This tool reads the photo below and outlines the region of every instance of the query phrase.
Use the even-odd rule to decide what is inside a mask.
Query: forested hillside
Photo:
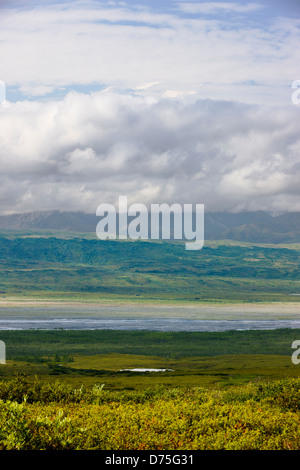
[[[193,300],[220,299],[239,300],[297,300],[300,283],[300,252],[296,246],[287,248],[275,245],[262,246],[254,245],[239,245],[222,242],[204,246],[203,250],[193,251],[186,251],[183,243],[162,241],[103,241],[81,237],[62,238],[51,236],[21,236],[12,234],[0,237],[0,293],[45,292],[84,293],[151,298]]]

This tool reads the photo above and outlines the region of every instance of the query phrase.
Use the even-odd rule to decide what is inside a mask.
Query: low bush
[[[168,389],[161,387],[135,392],[131,391],[116,392],[106,391],[104,384],[97,384],[89,389],[74,389],[61,383],[48,384],[37,381],[29,382],[26,377],[18,377],[13,380],[0,383],[0,449],[45,450],[90,450],[94,449],[109,450],[202,450],[206,449],[219,450],[271,450],[300,449],[300,416],[297,400],[299,399],[300,379],[289,379],[276,382],[252,384],[226,390],[209,390],[200,388],[186,389]]]

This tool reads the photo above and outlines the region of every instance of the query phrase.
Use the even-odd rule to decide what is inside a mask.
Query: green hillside
[[[72,295],[129,298],[194,301],[201,300],[258,301],[297,301],[300,290],[300,245],[257,245],[227,242],[207,242],[201,251],[186,251],[183,243],[162,241],[101,241],[90,236],[68,235],[27,235],[9,232],[0,236],[0,291],[2,295]]]

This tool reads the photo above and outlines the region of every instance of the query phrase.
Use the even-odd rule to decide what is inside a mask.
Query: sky
[[[103,203],[117,204],[119,196],[127,196],[129,203],[204,204],[206,212],[232,212],[265,210],[276,214],[285,211],[300,211],[300,0],[186,1],[182,0],[90,1],[0,1],[0,214],[50,210],[96,212],[97,206]]]

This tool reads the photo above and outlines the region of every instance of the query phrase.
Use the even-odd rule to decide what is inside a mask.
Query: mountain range
[[[258,211],[254,212],[226,213],[224,212],[214,213],[205,213],[204,219],[205,221],[204,226],[205,240],[220,240],[224,239],[254,243],[300,243],[300,212],[286,212],[276,215],[266,212]],[[0,230],[5,231],[63,231],[79,233],[96,233],[96,226],[99,220],[95,214],[91,214],[80,212],[68,212],[56,210],[57,211],[31,212],[0,216]]]

